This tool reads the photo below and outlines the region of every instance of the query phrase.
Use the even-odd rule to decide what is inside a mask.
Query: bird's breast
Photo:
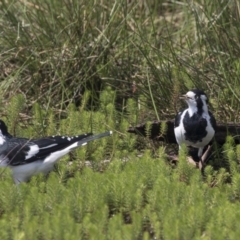
[[[187,110],[183,112],[185,113],[182,114],[179,126],[174,129],[175,134],[178,144],[180,144],[184,143],[189,146],[198,147],[203,147],[207,145],[212,139],[215,133],[215,131],[212,126],[210,122],[210,118],[209,115],[205,114],[200,115],[195,113],[191,117]]]

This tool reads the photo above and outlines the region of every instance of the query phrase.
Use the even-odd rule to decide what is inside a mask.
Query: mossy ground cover
[[[171,168],[162,155],[154,159],[147,150],[141,158],[131,155],[128,163],[114,157],[103,172],[87,167],[80,169],[76,166],[67,167],[66,161],[61,161],[55,172],[50,173],[46,180],[44,176],[36,176],[28,183],[21,184],[18,188],[13,184],[7,170],[1,174],[0,199],[0,213],[1,239],[130,239],[236,239],[239,234],[238,222],[240,217],[240,206],[239,202],[240,184],[239,172],[237,166],[233,171],[231,184],[225,182],[228,175],[224,169],[215,173],[211,166],[207,166],[204,178],[200,172],[186,163],[184,153],[178,168]],[[231,165],[237,165],[233,161]]]
[[[32,113],[32,124],[25,126],[15,121],[10,127],[10,131],[20,136],[31,137],[37,137],[58,132],[60,134],[90,131],[99,132],[109,129],[114,129],[113,136],[96,141],[78,149],[61,159],[55,170],[47,176],[39,175],[32,178],[30,182],[21,184],[17,186],[13,184],[10,169],[1,169],[0,202],[0,211],[1,239],[147,239],[235,239],[239,233],[237,222],[240,216],[239,203],[240,192],[239,145],[235,146],[232,137],[228,137],[221,156],[221,160],[215,164],[216,158],[205,169],[204,175],[197,169],[187,163],[185,148],[179,153],[179,163],[175,166],[171,165],[165,153],[166,146],[155,147],[146,140],[124,133],[128,125],[128,118],[134,114],[129,113],[125,116],[117,117],[119,113],[115,109],[112,103],[112,98],[104,98],[109,95],[115,95],[114,91],[108,89],[102,92],[99,111],[85,111],[83,105],[77,108],[72,104],[66,110],[66,118],[57,122],[52,113],[48,115],[39,105],[35,104]],[[22,95],[15,95],[8,104],[10,110],[18,115],[25,107]],[[131,109],[134,104],[134,100],[129,100],[126,106]],[[146,144],[144,148],[140,147],[143,142]],[[4,120],[12,119],[7,115]]]
[[[216,153],[202,175],[200,171],[187,164],[185,151],[180,153],[179,163],[174,167],[170,164],[165,154],[168,147],[165,143],[156,145],[149,140],[130,135],[126,131],[129,126],[146,121],[171,119],[183,105],[178,102],[178,95],[194,87],[202,89],[210,96],[210,107],[219,122],[239,121],[239,77],[240,73],[239,62],[240,47],[239,42],[240,30],[239,26],[240,12],[239,1],[209,1],[205,0],[185,1],[143,0],[139,1],[111,0],[94,1],[58,0],[28,1],[5,0],[0,3],[0,73],[1,118],[8,124],[10,133],[19,136],[33,138],[49,135],[74,135],[85,132],[99,133],[108,130],[113,130],[113,136],[93,142],[75,151],[61,160],[54,171],[47,176],[36,176],[29,182],[16,187],[13,183],[9,169],[1,169],[0,178],[0,239],[7,239],[237,239],[239,235],[238,223],[239,219],[240,179],[239,171],[240,149],[229,136],[222,150]]]

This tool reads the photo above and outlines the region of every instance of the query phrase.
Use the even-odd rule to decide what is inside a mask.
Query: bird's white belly
[[[28,181],[32,176],[38,174],[38,173],[42,173],[45,174],[49,172],[53,169],[54,165],[53,163],[47,163],[49,164],[44,163],[40,160],[41,161],[37,161],[30,163],[26,164],[17,166],[11,166],[12,171],[14,180],[17,183]]]

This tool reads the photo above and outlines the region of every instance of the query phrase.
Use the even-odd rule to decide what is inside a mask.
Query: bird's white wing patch
[[[5,138],[1,133],[0,136],[0,145],[4,144],[4,142],[6,142]]]
[[[67,147],[61,150],[53,152],[46,158],[44,159],[44,163],[53,163],[53,164],[62,157],[66,154],[70,152],[73,149],[77,147],[78,147],[78,142],[76,142]]]
[[[35,145],[30,146],[30,150],[28,151],[26,157],[25,155],[25,160],[26,160],[37,154],[39,152],[39,148],[38,145],[35,144]]]
[[[53,147],[59,144],[56,143],[54,144],[49,145],[47,146],[39,148],[41,149],[45,149]]]

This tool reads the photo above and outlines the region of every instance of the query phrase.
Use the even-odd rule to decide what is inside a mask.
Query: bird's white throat
[[[199,109],[198,108],[196,105],[197,104],[187,102],[188,104],[188,112],[190,117],[192,117],[194,113],[197,113]],[[208,114],[208,107],[205,101],[201,101],[203,102],[202,111],[203,114]]]
[[[3,143],[7,140],[5,140],[5,137],[2,133],[0,129],[0,145],[5,144]]]

